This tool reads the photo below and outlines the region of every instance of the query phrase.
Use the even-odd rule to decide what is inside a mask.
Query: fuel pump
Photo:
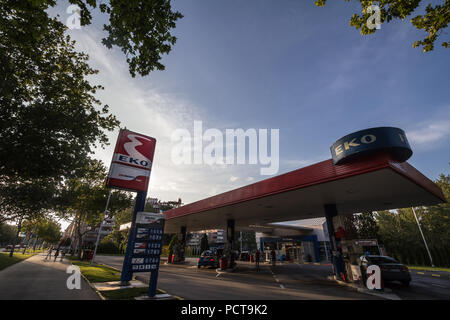
[[[360,258],[364,253],[364,248],[360,244],[358,240],[342,240],[341,244],[346,273],[348,278],[348,281],[353,282],[358,282],[363,281],[360,266]]]

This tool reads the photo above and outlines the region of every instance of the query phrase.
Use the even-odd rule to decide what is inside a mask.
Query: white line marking
[[[285,287],[281,284],[280,283],[280,288],[283,289],[285,289]]]
[[[279,280],[275,278],[275,281],[278,282],[279,282]]]

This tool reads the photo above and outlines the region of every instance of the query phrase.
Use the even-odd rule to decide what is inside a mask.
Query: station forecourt
[[[317,260],[320,254],[316,236],[312,235],[308,227],[299,227],[273,224],[288,221],[317,218],[324,218],[330,247],[331,259],[335,276],[344,280],[348,280],[351,265],[356,263],[355,257],[362,254],[339,236],[344,227],[342,216],[368,211],[387,210],[418,206],[430,206],[445,202],[444,195],[439,187],[406,161],[413,154],[403,130],[390,127],[379,127],[359,131],[346,136],[336,141],[331,147],[332,159],[327,160],[220,194],[176,208],[164,212],[166,219],[165,233],[179,233],[182,243],[185,243],[186,233],[214,229],[225,229],[228,248],[232,249],[235,231],[253,230],[264,233],[260,242],[260,249],[273,248],[271,242],[284,243],[284,252],[289,252],[289,260],[299,259],[297,244],[310,242],[312,246],[312,261]],[[272,234],[282,230],[285,234]]]

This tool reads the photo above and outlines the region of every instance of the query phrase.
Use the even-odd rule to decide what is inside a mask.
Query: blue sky
[[[361,10],[357,2],[331,1],[323,8],[316,7],[313,0],[294,1],[254,0],[239,1],[199,0],[175,0],[172,6],[184,14],[174,31],[178,40],[171,53],[163,58],[166,71],[156,71],[145,77],[131,78],[123,54],[117,49],[109,50],[101,45],[103,16],[96,14],[92,26],[68,32],[78,43],[78,48],[89,53],[91,64],[101,72],[91,80],[105,86],[99,97],[128,129],[153,136],[158,140],[148,195],[170,201],[179,197],[186,203],[267,178],[258,174],[259,165],[211,166],[205,165],[175,166],[170,160],[171,134],[177,127],[192,130],[194,120],[202,120],[205,128],[231,129],[240,128],[275,128],[280,130],[280,173],[287,172],[331,157],[329,147],[337,139],[351,132],[375,126],[395,126],[405,130],[414,153],[409,162],[431,179],[436,179],[440,173],[449,173],[450,151],[450,94],[448,76],[450,69],[449,52],[437,43],[435,51],[425,54],[411,46],[414,41],[425,37],[425,33],[415,29],[408,20],[383,24],[375,35],[363,36],[349,24],[350,15]],[[95,155],[109,165],[113,146],[103,150],[98,149]],[[65,11],[67,4],[60,1],[57,10],[64,21],[69,16]],[[113,145],[118,131],[109,134]]]

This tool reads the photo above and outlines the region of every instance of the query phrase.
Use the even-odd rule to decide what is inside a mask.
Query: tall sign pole
[[[121,285],[128,285],[135,270],[132,262],[133,256],[136,250],[135,246],[137,233],[136,220],[139,212],[144,211],[145,203],[153,160],[156,142],[154,138],[127,130],[122,129],[119,134],[109,172],[107,180],[106,186],[110,188],[114,188],[137,192],[125,256],[123,263],[121,278]],[[159,265],[159,255],[158,257],[158,267]]]
[[[112,192],[112,189],[110,189],[108,196],[106,205],[102,221],[101,221],[99,226],[98,233],[95,246],[94,252],[91,261],[90,265],[93,265],[94,263],[95,258],[99,243],[101,234],[101,229],[104,222],[106,218],[107,211],[109,204]]]

